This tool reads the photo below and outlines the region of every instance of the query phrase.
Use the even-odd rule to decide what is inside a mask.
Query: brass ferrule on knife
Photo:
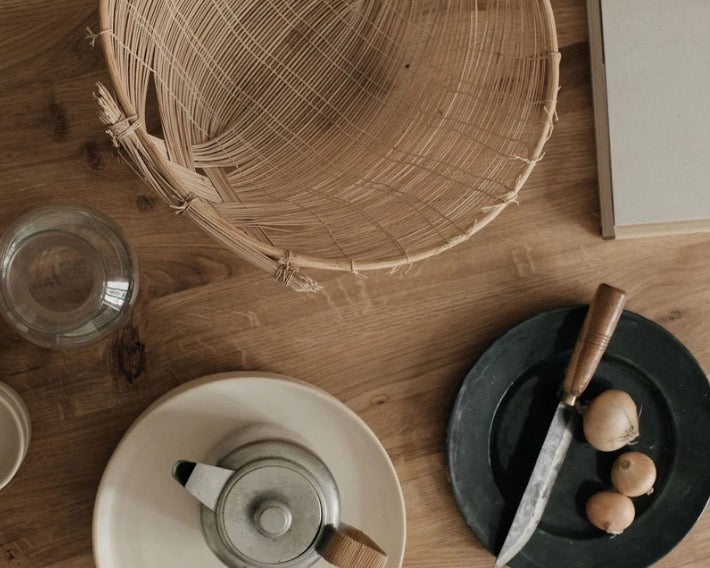
[[[577,398],[578,397],[573,394],[569,393],[564,393],[561,399],[561,402],[565,405],[571,408],[574,408]]]

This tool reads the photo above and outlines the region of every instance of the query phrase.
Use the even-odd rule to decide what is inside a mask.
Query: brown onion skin
[[[636,406],[631,397],[626,392],[615,389],[611,389],[602,393],[590,403],[584,414],[583,423],[583,428],[586,439],[597,450],[606,452],[618,450],[624,446],[635,441],[639,434],[638,417]]]
[[[610,534],[615,535],[621,534],[633,521],[635,517],[635,509],[633,503],[630,498],[617,492],[607,491],[601,491],[590,497],[586,504],[586,512],[588,520],[596,527]]]
[[[656,478],[656,468],[654,462],[647,455],[637,451],[624,453],[617,458],[612,466],[611,475],[612,484],[618,492],[631,497],[636,497],[653,492],[653,488]]]

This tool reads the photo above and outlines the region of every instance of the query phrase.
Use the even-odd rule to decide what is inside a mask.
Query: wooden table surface
[[[26,210],[47,202],[79,202],[107,213],[124,228],[139,257],[141,286],[131,324],[111,338],[78,351],[65,353],[46,350],[25,342],[5,324],[0,324],[0,378],[22,394],[31,412],[34,436],[25,462],[13,483],[0,492],[0,567],[84,568],[92,566],[91,519],[95,492],[107,460],[128,426],[154,399],[183,382],[214,372],[245,369],[276,372],[303,379],[332,393],[360,415],[382,440],[397,469],[407,504],[408,538],[405,567],[490,567],[493,557],[479,545],[456,510],[445,471],[444,442],[448,413],[464,375],[491,341],[513,324],[545,309],[588,301],[598,281],[608,281],[629,291],[629,308],[659,322],[684,342],[706,370],[710,363],[710,236],[701,234],[628,241],[603,241],[599,236],[592,108],[585,8],[581,0],[554,0],[562,58],[559,122],[540,162],[521,194],[521,204],[508,209],[486,229],[455,249],[396,274],[370,273],[365,280],[343,273],[310,272],[325,286],[322,293],[306,295],[288,291],[262,273],[231,255],[160,201],[117,156],[97,119],[92,93],[96,80],[108,81],[101,52],[84,38],[86,25],[97,29],[96,0],[4,0],[0,6],[0,231]],[[710,515],[705,515],[677,548],[656,566],[706,566],[710,559]]]

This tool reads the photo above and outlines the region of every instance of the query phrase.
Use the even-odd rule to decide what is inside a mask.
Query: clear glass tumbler
[[[41,346],[58,349],[79,347],[100,339],[116,329],[127,317],[137,294],[138,274],[136,258],[120,228],[106,216],[94,210],[79,205],[50,205],[30,211],[15,222],[0,239],[0,307],[3,317],[25,338]]]

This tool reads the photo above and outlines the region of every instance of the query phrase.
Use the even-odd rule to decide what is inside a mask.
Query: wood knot
[[[139,195],[136,199],[135,203],[137,208],[139,212],[146,213],[151,211],[154,209],[156,201],[154,197],[147,195]]]
[[[674,322],[680,320],[684,315],[683,311],[674,309],[662,315],[661,315],[659,319],[660,323],[665,323]]]
[[[49,123],[52,139],[57,142],[61,142],[65,140],[68,134],[69,128],[69,121],[65,110],[62,104],[56,101],[50,103],[48,107],[48,112],[50,120]]]
[[[116,365],[119,376],[125,379],[129,384],[133,384],[138,377],[144,372],[146,367],[145,346],[140,340],[138,329],[129,324],[120,331],[114,347],[114,352]]]
[[[388,401],[388,397],[383,394],[379,394],[381,395],[377,395],[372,398],[372,404],[376,406],[379,406],[384,404]]]
[[[81,152],[88,164],[92,171],[97,172],[102,168],[102,161],[98,146],[94,141],[89,141],[84,144],[81,149]]]

